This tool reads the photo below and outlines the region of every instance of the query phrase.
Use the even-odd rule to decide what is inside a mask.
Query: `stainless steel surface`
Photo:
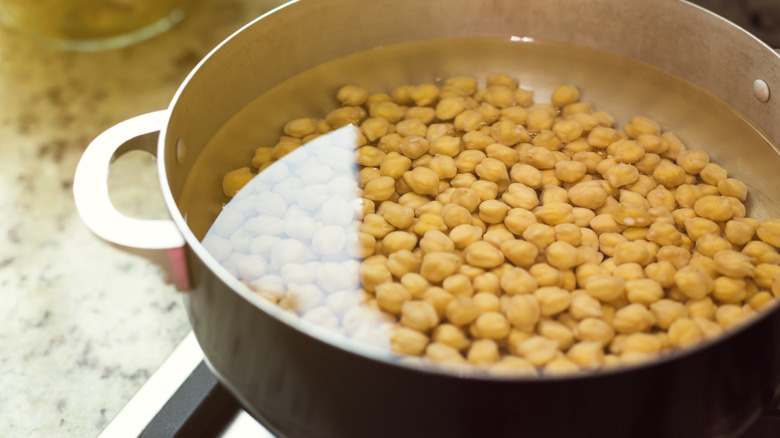
[[[166,281],[171,282],[181,291],[189,289],[187,269],[183,256],[184,240],[173,222],[169,220],[140,220],[122,215],[112,204],[109,196],[107,179],[110,163],[122,154],[134,150],[141,150],[155,154],[154,142],[158,139],[156,134],[167,121],[169,111],[158,111],[129,119],[112,127],[93,140],[79,162],[74,179],[73,188],[75,204],[82,219],[93,232],[103,239],[122,249],[150,260],[160,265],[163,269]]]

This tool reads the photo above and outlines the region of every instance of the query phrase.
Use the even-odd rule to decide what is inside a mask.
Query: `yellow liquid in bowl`
[[[81,50],[96,50],[127,45],[155,35],[167,29],[182,18],[186,9],[194,1],[188,0],[0,0],[0,20],[7,26],[59,47]]]

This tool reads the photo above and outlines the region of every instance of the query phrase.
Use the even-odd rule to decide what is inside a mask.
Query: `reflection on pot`
[[[263,297],[300,316],[302,320],[346,336],[356,341],[387,350],[394,319],[376,308],[364,305],[367,297],[358,280],[361,262],[364,256],[359,239],[360,215],[362,208],[357,169],[353,156],[357,139],[357,128],[348,125],[301,146],[274,163],[252,178],[223,209],[203,240],[204,247],[232,274]]]

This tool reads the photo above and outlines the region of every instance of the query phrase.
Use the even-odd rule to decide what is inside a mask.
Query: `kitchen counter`
[[[0,28],[0,204],[3,212],[0,218],[0,429],[0,437],[30,436],[85,437],[96,436],[156,369],[190,329],[180,298],[173,288],[163,283],[156,265],[114,249],[87,231],[76,212],[72,198],[73,173],[81,154],[91,139],[112,125],[127,118],[166,107],[182,80],[203,56],[236,29],[282,1],[204,0],[179,26],[151,40],[125,49],[95,53],[76,53],[53,50]],[[166,217],[152,156],[135,152],[117,161],[110,177],[113,203],[126,214],[146,218]]]

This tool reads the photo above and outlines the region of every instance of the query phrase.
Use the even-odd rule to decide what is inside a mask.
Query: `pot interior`
[[[218,50],[197,69],[177,96],[166,138],[163,167],[176,209],[190,244],[220,276],[228,276],[197,242],[203,239],[229,199],[222,191],[222,177],[231,170],[249,165],[257,147],[272,147],[279,139],[285,122],[302,117],[322,118],[338,105],[334,97],[341,87],[350,83],[367,88],[371,93],[388,93],[398,85],[441,84],[451,76],[473,76],[483,87],[488,74],[506,74],[518,79],[522,88],[533,91],[535,103],[548,103],[553,90],[561,84],[572,84],[581,91],[581,101],[590,102],[596,111],[605,111],[614,116],[618,130],[635,115],[657,120],[664,132],[673,132],[688,148],[702,150],[748,187],[747,216],[760,219],[780,216],[780,184],[774,174],[780,166],[778,148],[771,143],[766,121],[779,118],[773,100],[755,123],[732,105],[747,101],[742,92],[724,96],[734,87],[726,86],[710,92],[710,80],[692,82],[719,65],[711,58],[698,70],[690,66],[686,47],[675,48],[654,32],[646,40],[658,37],[658,48],[648,49],[652,44],[632,34],[622,45],[609,30],[610,43],[581,28],[554,38],[552,30],[529,24],[526,18],[500,16],[515,4],[511,2],[496,2],[488,11],[499,24],[488,29],[489,21],[482,16],[479,31],[435,32],[448,27],[445,19],[435,18],[429,32],[412,32],[402,37],[388,23],[360,44],[342,44],[349,36],[337,36],[332,43],[312,42],[312,56],[288,57],[285,43],[271,43],[264,39],[271,32],[282,32],[286,19],[300,17],[305,5],[296,5],[251,25]],[[739,32],[713,17],[686,5],[667,2],[662,6],[723,31]],[[548,7],[531,1],[527,6],[542,13],[562,6],[552,1]],[[266,309],[267,304],[245,287],[238,292]],[[187,154],[178,160],[174,158],[177,142],[187,145]],[[736,75],[725,79],[744,85],[747,77]],[[594,2],[593,14],[613,2]],[[430,11],[447,9],[443,2],[433,2]],[[755,101],[740,107],[755,114]],[[584,23],[593,23],[592,12],[585,12]],[[653,2],[639,3],[639,9],[652,7]],[[665,60],[659,67],[645,61]],[[326,13],[320,28],[332,17]],[[672,51],[660,54],[656,51],[672,47]],[[276,68],[278,72],[256,77]],[[678,72],[691,71],[684,79]],[[233,99],[220,97],[222,90]],[[399,20],[394,12],[388,21]],[[250,53],[246,63],[240,57]],[[316,329],[302,329],[316,335]],[[574,19],[563,17],[562,24]]]

